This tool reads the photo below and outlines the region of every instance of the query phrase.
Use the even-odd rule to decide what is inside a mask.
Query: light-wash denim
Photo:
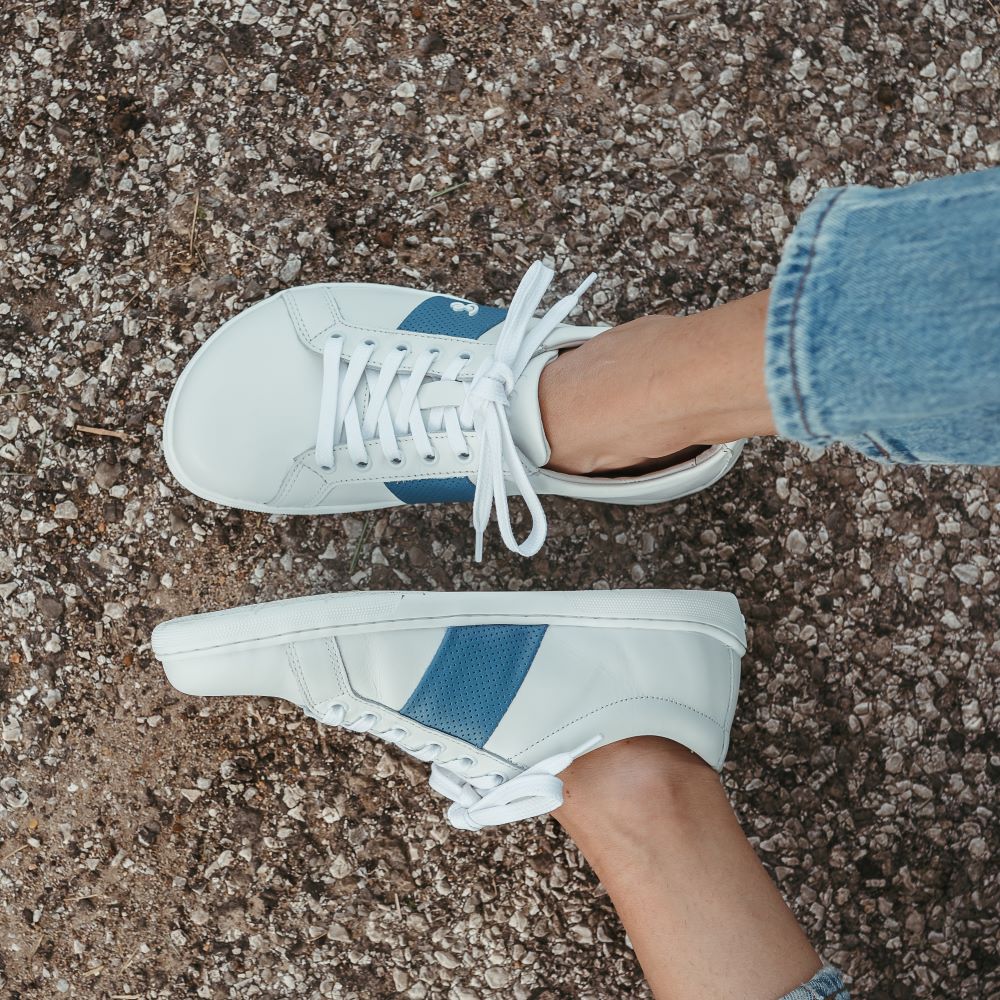
[[[825,966],[809,981],[786,995],[780,1000],[851,1000],[840,972],[832,966]]]
[[[878,460],[905,463],[1000,465],[1000,168],[886,189],[855,187],[822,190],[806,210],[786,244],[771,294],[767,330],[767,386],[779,434],[816,447],[840,441]]]

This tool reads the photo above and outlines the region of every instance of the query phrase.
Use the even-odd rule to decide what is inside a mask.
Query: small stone
[[[419,191],[425,187],[426,181],[425,175],[421,173],[416,173],[411,179],[408,186],[408,191],[411,193]]]
[[[77,506],[70,500],[65,500],[57,505],[54,511],[54,515],[57,519],[66,520],[76,520],[79,514]]]
[[[751,171],[749,157],[745,154],[727,154],[725,157],[726,166],[737,179],[744,180],[750,177]]]
[[[117,482],[121,473],[121,466],[113,463],[102,461],[97,464],[95,471],[95,482],[103,489],[107,490],[114,486]]]
[[[989,852],[988,846],[985,839],[980,837],[976,837],[971,840],[969,844],[969,854],[976,860],[983,860],[988,856]]]
[[[970,585],[974,585],[978,583],[980,578],[980,572],[978,567],[973,564],[957,564],[952,567],[952,574],[962,582]]]
[[[960,60],[961,69],[968,71],[974,71],[982,67],[983,57],[982,49],[979,45],[962,53]]]
[[[796,80],[803,81],[808,74],[811,62],[808,58],[802,58],[792,62],[790,69],[790,73]]]
[[[621,45],[613,42],[606,47],[601,53],[602,58],[610,60],[620,60],[624,58],[626,54]]]
[[[510,978],[510,974],[508,970],[500,966],[493,966],[486,970],[484,977],[488,985],[493,989],[502,989],[508,985]]]
[[[947,609],[941,617],[941,621],[944,626],[951,630],[957,630],[962,628],[962,623],[951,609]]]
[[[44,595],[38,599],[36,606],[40,614],[44,617],[50,620],[57,620],[64,614],[64,608],[62,602],[55,598],[47,595]]]
[[[802,174],[798,174],[791,182],[788,189],[789,199],[796,204],[800,204],[805,201],[809,187],[808,179]]]
[[[294,281],[301,271],[302,267],[302,261],[299,256],[294,255],[288,258],[288,259],[279,272],[279,279],[283,282],[288,283]]]
[[[252,4],[248,3],[241,12],[239,20],[241,24],[250,25],[257,23],[261,18],[261,12]]]
[[[269,73],[264,78],[259,89],[263,92],[274,92],[277,90],[278,80],[278,73]]]
[[[327,938],[332,941],[340,943],[350,943],[352,939],[346,927],[342,923],[334,922],[329,925],[327,932]]]
[[[432,31],[422,37],[417,44],[417,51],[421,56],[426,57],[443,52],[447,49],[447,44],[441,35]]]
[[[168,27],[168,19],[163,7],[156,7],[151,11],[144,15],[144,19],[155,26],[164,28]]]
[[[789,552],[795,555],[804,555],[808,550],[808,543],[804,534],[799,529],[793,529],[786,537],[785,545]]]

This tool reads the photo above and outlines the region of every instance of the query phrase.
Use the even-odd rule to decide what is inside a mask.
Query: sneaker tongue
[[[539,403],[539,382],[541,373],[545,366],[558,355],[556,350],[533,357],[518,380],[510,397],[509,423],[513,439],[517,447],[534,466],[541,467],[549,461],[550,449],[544,430]]]

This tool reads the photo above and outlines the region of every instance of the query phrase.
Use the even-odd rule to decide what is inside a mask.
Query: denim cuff
[[[777,429],[780,435],[816,447],[824,447],[838,440],[838,435],[826,424],[818,402],[828,387],[818,382],[808,341],[820,303],[829,311],[833,300],[842,294],[838,263],[842,214],[837,211],[838,202],[848,194],[849,188],[821,189],[804,213],[784,247],[780,266],[772,286],[768,312],[766,346],[766,375],[768,392]],[[887,457],[869,444],[867,453],[878,459]],[[850,442],[866,451],[864,440]]]
[[[1000,170],[984,170],[885,190],[862,186],[820,190],[787,242],[771,291],[766,336],[766,382],[776,427],[780,434],[816,448],[842,442],[877,460],[907,463],[1000,464],[1000,307]]]
[[[840,971],[832,966],[825,966],[809,981],[786,995],[780,1000],[851,1000]]]

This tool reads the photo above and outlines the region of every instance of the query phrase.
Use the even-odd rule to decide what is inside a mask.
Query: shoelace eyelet
[[[401,455],[389,459],[390,464],[394,466],[399,467],[403,465],[405,461],[405,456]]]
[[[471,460],[471,452],[467,451],[457,453],[456,458],[461,462],[465,463]]]
[[[356,468],[363,470],[369,468],[371,464],[371,459],[367,459],[363,461],[356,461],[355,464]]]
[[[426,454],[421,456],[423,463],[427,465],[433,465],[437,463],[438,457],[438,452],[434,452],[430,454]]]

